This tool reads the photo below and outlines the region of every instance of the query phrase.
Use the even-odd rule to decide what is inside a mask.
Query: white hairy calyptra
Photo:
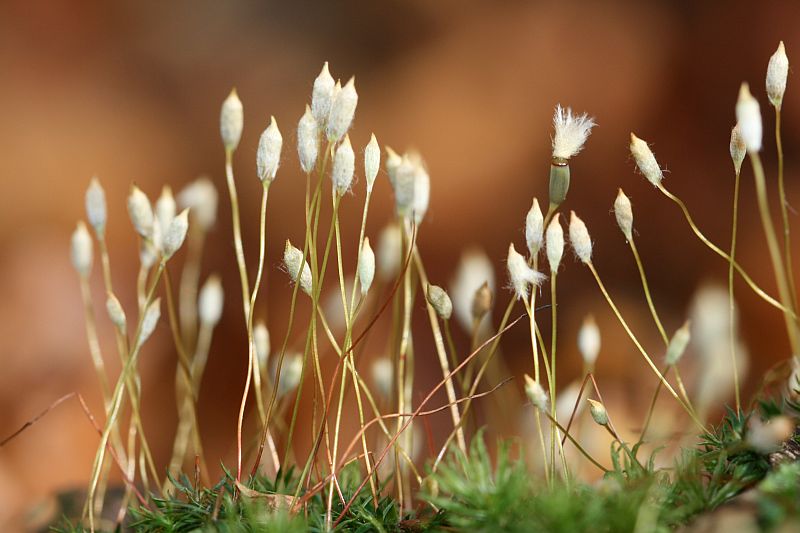
[[[224,146],[227,151],[235,151],[240,141],[243,128],[243,106],[234,87],[222,105],[220,115],[220,131]]]
[[[663,179],[663,173],[652,151],[646,142],[638,137],[634,133],[630,133],[630,151],[640,172],[644,175],[647,180],[657,187]]]
[[[522,255],[518,253],[513,243],[509,245],[507,261],[507,268],[509,277],[510,287],[513,291],[517,299],[527,299],[529,286],[537,287],[546,279],[545,275],[528,266],[527,262]]]
[[[452,314],[453,308],[452,302],[446,291],[440,287],[435,285],[428,285],[426,296],[428,301],[441,319],[445,320],[449,320]]]
[[[181,247],[187,235],[189,222],[188,221],[189,209],[185,209],[171,221],[163,236],[163,256],[165,260],[171,258]]]
[[[109,294],[106,303],[107,312],[112,322],[119,330],[124,331],[126,328],[126,316],[121,304],[114,294]]]
[[[547,394],[539,382],[535,381],[533,378],[526,374],[524,377],[525,379],[525,393],[534,406],[542,412],[548,412],[548,396]]]
[[[315,168],[319,150],[319,137],[318,124],[309,107],[306,106],[305,112],[298,123],[297,134],[297,149],[302,170],[309,175]]]
[[[665,357],[665,364],[669,366],[676,365],[683,355],[691,340],[690,331],[690,322],[686,321],[673,335],[668,344]]]
[[[129,216],[136,232],[145,239],[151,239],[153,235],[154,216],[151,204],[146,195],[135,185],[133,185],[127,201]]]
[[[353,76],[335,95],[331,105],[326,126],[327,139],[332,142],[336,142],[344,136],[350,128],[354,117],[358,101],[358,95],[355,88],[355,79]]]
[[[273,181],[277,173],[280,163],[280,159],[283,139],[273,115],[268,126],[264,131],[260,137],[257,152],[257,174],[262,183],[266,185]]]
[[[560,223],[560,214],[557,213],[548,226],[545,239],[546,253],[551,272],[553,273],[557,272],[564,252],[564,234],[563,229]]]
[[[104,190],[100,184],[98,178],[93,177],[87,190],[85,196],[85,205],[87,216],[89,223],[93,228],[98,238],[102,239],[104,235],[107,219],[107,208]]]
[[[224,294],[221,281],[218,275],[210,275],[200,290],[198,300],[198,314],[201,324],[212,327],[216,326],[220,320],[223,312]]]
[[[216,221],[218,202],[218,192],[212,181],[206,177],[200,177],[186,186],[178,195],[177,200],[181,209],[189,208],[192,220],[192,224],[197,223],[202,230],[207,231],[212,228]]]
[[[312,287],[312,274],[307,261],[303,261],[303,252],[294,246],[287,239],[285,247],[283,258],[284,265],[292,281],[299,284],[301,290],[311,297]]]
[[[741,132],[738,124],[732,128],[730,142],[730,153],[734,166],[737,176],[741,171],[741,167],[747,152],[746,146],[741,136]]]
[[[577,343],[579,351],[585,363],[589,367],[593,367],[598,357],[601,346],[601,336],[599,328],[593,316],[589,314],[583,321],[578,333]]]
[[[763,127],[759,103],[750,92],[748,84],[746,82],[741,85],[736,106],[736,116],[740,131],[741,136],[748,152],[756,152],[760,151],[762,145]]]
[[[149,304],[145,312],[137,342],[140,347],[153,333],[161,315],[160,298],[157,298]]]
[[[71,239],[71,248],[70,252],[72,265],[81,277],[87,278],[91,272],[93,260],[93,246],[92,239],[84,222],[80,221],[73,233]]]
[[[331,177],[335,193],[339,196],[343,195],[349,190],[353,180],[355,161],[355,155],[348,135],[344,139],[336,149]]]
[[[786,87],[789,68],[789,62],[785,50],[784,41],[780,41],[777,49],[769,60],[766,77],[766,91],[771,104],[777,109],[781,108]]]
[[[537,198],[534,198],[531,207],[526,216],[526,223],[525,227],[526,243],[531,257],[533,258],[542,248],[544,235],[544,221],[542,212]]]
[[[370,288],[374,278],[375,272],[375,255],[370,245],[369,238],[365,237],[362,247],[361,254],[358,260],[357,271],[359,280],[360,290],[363,296],[366,296]]]
[[[326,124],[331,107],[335,82],[329,71],[328,62],[325,62],[319,74],[313,83],[311,112],[317,124],[323,126]]]
[[[616,220],[620,229],[628,241],[632,241],[633,219],[632,207],[630,200],[620,187],[614,203],[614,212]]]
[[[364,164],[367,192],[370,193],[372,191],[377,174],[380,167],[380,147],[373,132],[364,152]]]
[[[571,245],[579,259],[584,263],[588,263],[591,261],[592,249],[592,242],[585,223],[572,210],[571,214],[569,228],[569,233]]]

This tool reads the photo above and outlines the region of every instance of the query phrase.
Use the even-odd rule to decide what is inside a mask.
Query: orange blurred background
[[[270,195],[267,258],[269,288],[258,312],[268,317],[274,344],[284,336],[289,285],[278,268],[285,238],[302,242],[304,178],[297,162],[294,130],[323,61],[329,60],[334,77],[356,76],[359,105],[351,138],[360,151],[374,130],[381,144],[422,152],[433,180],[431,205],[418,241],[432,281],[447,286],[463,248],[476,243],[488,251],[502,286],[508,242],[522,246],[524,218],[534,194],[546,198],[552,113],[556,102],[593,115],[598,124],[584,151],[572,161],[572,188],[566,205],[584,218],[595,242],[595,263],[613,295],[646,345],[658,347],[631,256],[610,212],[618,187],[623,187],[634,203],[637,240],[666,329],[673,332],[684,320],[693,293],[703,281],[727,282],[727,264],[695,240],[678,209],[636,173],[627,149],[630,131],[649,141],[666,173],[668,188],[686,200],[701,229],[716,243],[728,247],[733,179],[728,144],[739,83],[747,79],[761,103],[765,122],[765,162],[775,192],[774,120],[762,87],[768,59],[782,39],[791,62],[800,49],[800,5],[796,2],[552,2],[495,1],[277,2],[212,1],[134,2],[7,0],[0,4],[0,144],[2,151],[0,230],[0,438],[8,435],[63,394],[78,390],[99,417],[103,405],[87,351],[77,278],[69,262],[69,235],[83,212],[83,194],[91,176],[99,176],[109,199],[109,235],[114,279],[124,305],[133,306],[138,253],[124,204],[133,181],[154,199],[165,182],[177,190],[203,172],[220,188],[220,217],[206,250],[204,273],[220,271],[226,291],[226,314],[216,334],[199,404],[209,465],[232,462],[236,411],[243,381],[246,353],[218,126],[220,103],[234,85],[245,105],[245,131],[235,159],[247,252],[253,269],[258,240],[259,185],[254,171],[257,138],[274,114],[285,138],[282,165]],[[69,401],[0,450],[0,524],[53,491],[85,485],[98,439],[77,404]],[[559,308],[564,384],[581,371],[573,334],[588,311],[598,316],[605,344],[597,367],[601,382],[639,419],[655,382],[611,315],[586,269],[570,258],[559,277]],[[165,319],[142,363],[145,424],[159,465],[168,460],[175,421],[174,382],[175,360]],[[780,315],[738,282],[743,337],[751,352],[750,391],[766,368],[789,355]],[[739,255],[742,265],[772,294],[776,294],[748,171],[743,172]],[[799,206],[800,93],[790,72],[783,122],[788,198]],[[376,186],[367,234],[373,237],[392,216],[392,193],[383,172]],[[503,350],[516,377],[529,370],[528,332],[521,326],[509,333]],[[345,201],[343,231],[355,243],[364,189],[361,182]],[[432,357],[418,368],[420,388],[433,385],[441,374]],[[111,329],[102,327],[107,359],[113,361]],[[94,293],[101,309],[102,284],[96,271]],[[794,251],[800,250],[800,226],[795,226]],[[510,294],[501,290],[498,305],[504,306]]]

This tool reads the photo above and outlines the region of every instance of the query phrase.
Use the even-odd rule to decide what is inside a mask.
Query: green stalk
[[[784,307],[784,317],[792,352],[795,357],[800,357],[800,347],[794,313],[787,275],[781,256],[780,248],[772,220],[767,196],[765,175],[759,154],[755,152],[749,152],[750,159],[754,174],[759,211],[766,238],[772,264],[781,301]]]
[[[736,348],[735,315],[734,286],[734,265],[736,250],[738,226],[738,210],[740,183],[740,172],[737,167],[735,174],[735,180],[734,189],[730,256],[728,278],[729,300],[729,316],[730,326],[729,337],[732,367],[734,377],[735,397],[735,401],[737,414],[741,412],[741,406],[739,376],[737,365]]]

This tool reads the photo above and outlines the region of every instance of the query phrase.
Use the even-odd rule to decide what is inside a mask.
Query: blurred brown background
[[[234,85],[245,105],[245,133],[235,160],[243,213],[246,251],[255,258],[259,188],[254,172],[257,137],[274,114],[284,134],[284,161],[270,196],[268,259],[269,298],[261,301],[275,340],[283,336],[288,285],[277,268],[285,237],[301,241],[303,180],[295,154],[295,126],[323,60],[329,60],[334,77],[356,76],[360,99],[352,140],[362,148],[373,130],[382,144],[422,151],[432,176],[432,202],[418,239],[432,279],[446,286],[464,246],[479,243],[490,254],[502,283],[508,241],[522,245],[524,217],[533,195],[546,196],[552,109],[559,102],[594,116],[598,124],[585,149],[572,163],[573,182],[567,206],[583,215],[596,242],[596,266],[643,340],[657,350],[659,341],[648,317],[632,260],[610,212],[617,188],[622,185],[634,203],[639,245],[666,328],[672,332],[683,322],[692,293],[703,280],[726,281],[727,265],[693,238],[679,211],[634,172],[627,148],[630,130],[652,143],[660,164],[668,169],[667,186],[685,199],[708,237],[728,247],[733,174],[727,147],[739,82],[749,80],[765,116],[765,164],[774,177],[773,117],[762,88],[768,59],[782,38],[791,61],[800,55],[800,4],[792,0],[768,2],[553,2],[495,1],[275,2],[213,1],[131,2],[8,0],[0,3],[0,151],[2,155],[0,233],[0,437],[9,434],[63,393],[80,391],[98,415],[103,409],[87,352],[77,279],[69,264],[68,241],[76,220],[83,218],[83,194],[91,175],[100,176],[109,200],[112,265],[123,304],[133,306],[137,254],[124,203],[129,186],[134,181],[154,199],[165,181],[177,189],[204,172],[219,186],[221,211],[207,251],[205,272],[221,271],[226,292],[226,313],[215,340],[200,404],[210,464],[231,463],[237,403],[245,369],[243,332],[218,129],[219,105]],[[64,404],[0,452],[0,522],[52,491],[86,483],[97,438],[76,403]],[[570,259],[559,279],[564,384],[580,370],[573,335],[586,312],[595,312],[604,334],[598,374],[636,413],[654,382],[607,310],[587,271]],[[145,421],[159,464],[167,459],[175,420],[173,386],[175,362],[165,321],[152,348],[143,359]],[[752,355],[751,378],[789,353],[779,315],[739,283],[743,333]],[[750,172],[742,181],[741,262],[770,293],[776,293],[757,218]],[[790,72],[785,111],[786,180],[791,201],[799,206],[800,92]],[[391,192],[383,173],[376,188],[368,235],[374,235],[391,216]],[[509,335],[505,354],[516,372],[530,371],[526,331],[520,327]],[[363,183],[345,205],[345,235],[357,232]],[[433,365],[418,381],[432,385],[439,371]],[[795,226],[795,252],[800,248],[800,226]]]

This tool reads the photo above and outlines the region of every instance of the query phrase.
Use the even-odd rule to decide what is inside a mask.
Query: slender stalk
[[[640,276],[641,281],[650,312],[666,347],[669,343],[669,338],[661,321],[654,304],[652,298],[642,261],[639,254],[633,238],[629,239],[629,245],[633,254]]]
[[[563,433],[576,447],[576,449],[594,465],[599,469],[605,473],[610,471],[604,467],[596,460],[573,438],[571,434],[567,431],[549,414],[545,411],[542,411],[543,413],[557,429]]]
[[[662,382],[660,380],[657,385],[646,414],[645,420],[643,424],[637,444],[643,442],[649,427],[659,395],[660,391],[663,386]],[[666,378],[671,370],[672,366],[666,366],[662,373],[666,380]]]
[[[195,403],[197,399],[194,395],[191,373],[191,365],[182,343],[175,304],[172,294],[172,287],[169,272],[164,261],[162,261],[162,266],[169,320],[178,357],[178,370],[183,377],[184,388],[188,397],[191,401],[187,402],[192,423],[192,437],[194,449],[200,459],[201,470],[205,482],[209,483],[209,477],[206,466],[200,434],[199,423]],[[183,403],[179,403],[178,408],[182,407]]]
[[[780,248],[771,216],[767,194],[765,177],[759,154],[751,151],[749,155],[754,174],[759,211],[766,238],[770,256],[781,301],[785,309],[784,314],[788,335],[792,352],[795,357],[800,357],[800,345],[798,341],[797,325],[794,319],[794,310],[790,293],[788,278],[781,256]]]
[[[426,297],[426,304],[430,325],[433,333],[435,345],[441,368],[444,376],[450,375],[450,369],[444,345],[443,336],[440,329],[436,312]],[[453,422],[454,428],[456,428],[456,436],[459,449],[466,454],[466,443],[464,433],[460,423],[461,417],[457,403],[457,399],[452,379],[448,379],[445,384],[445,388],[450,406],[450,411]],[[428,287],[428,280],[418,248],[415,245],[412,253],[420,280],[421,286]]]
[[[779,105],[775,110],[776,117],[775,132],[778,161],[778,179],[779,197],[783,228],[783,249],[785,264],[785,268],[788,275],[788,283],[791,297],[792,307],[795,311],[798,309],[797,292],[794,277],[793,262],[791,248],[790,226],[788,210],[789,206],[786,196],[784,178],[784,159],[781,130],[781,108]]]
[[[737,262],[732,260],[730,256],[709,240],[700,230],[695,223],[684,202],[678,197],[666,189],[662,183],[657,186],[661,192],[679,206],[683,213],[692,230],[695,234],[706,246],[728,262],[733,264],[733,266],[752,290],[761,298],[769,304],[787,314],[794,319],[798,318],[793,309],[788,307],[772,297],[759,287]]]
[[[100,440],[99,446],[93,464],[92,475],[90,481],[86,504],[83,512],[84,516],[88,514],[90,531],[94,532],[94,500],[103,462],[105,457],[105,452],[112,429],[118,417],[121,406],[125,380],[129,377],[138,359],[138,355],[141,347],[140,336],[144,315],[139,318],[134,338],[135,342],[115,386],[107,418]],[[163,262],[157,270],[145,301],[147,306],[151,303],[159,280],[163,272]]]
[[[205,242],[205,229],[196,224],[190,224],[186,246],[186,259],[180,276],[178,293],[180,326],[183,337],[184,346],[189,353],[194,353],[198,339],[197,309],[198,291],[200,279],[202,254]]]
[[[729,302],[729,318],[730,324],[729,337],[732,369],[734,378],[735,398],[736,409],[737,413],[741,413],[741,405],[739,379],[739,375],[737,366],[736,347],[735,316],[734,285],[734,265],[737,241],[738,223],[738,209],[740,185],[740,171],[736,169],[735,176],[732,215],[732,224],[729,269],[728,276]]]
[[[649,366],[663,384],[676,400],[686,411],[703,432],[705,428],[689,405],[684,402],[654,364],[652,360],[633,333],[608,293],[592,262],[585,263],[593,275],[604,297],[619,321]]]
[[[551,415],[553,419],[557,419],[556,410],[557,379],[556,374],[556,356],[557,334],[557,274],[554,270],[551,274],[550,288],[551,286],[551,323],[552,329],[551,333],[550,368],[551,375],[550,384],[551,410]],[[552,476],[555,477],[555,452],[556,432],[555,427],[551,426],[551,462]]]

